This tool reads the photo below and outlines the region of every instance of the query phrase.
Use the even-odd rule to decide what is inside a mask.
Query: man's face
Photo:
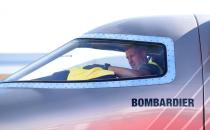
[[[128,49],[126,52],[126,58],[128,59],[129,63],[132,68],[133,69],[138,70],[142,64],[145,64],[145,60],[146,56],[145,51],[142,50],[141,52],[140,49],[137,49],[133,47],[133,48]]]

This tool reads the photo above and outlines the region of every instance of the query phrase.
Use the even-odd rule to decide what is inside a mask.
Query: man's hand
[[[101,68],[105,70],[109,70],[108,69],[110,65],[111,64],[106,63],[103,65],[97,64],[89,65],[88,65],[82,68],[87,69],[91,69],[97,67]]]

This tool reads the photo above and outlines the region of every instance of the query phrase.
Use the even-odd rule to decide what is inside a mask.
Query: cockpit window
[[[174,50],[173,41],[169,38],[160,37],[116,34],[97,35],[93,34],[86,35],[86,36],[73,40],[49,54],[32,64],[23,69],[6,79],[5,82],[16,82],[51,83],[74,83],[72,87],[81,88],[87,87],[92,87],[100,81],[100,86],[104,84],[101,82],[107,83],[111,86],[118,87],[123,84],[126,86],[133,85],[158,84],[170,82],[175,78]],[[84,85],[83,83],[91,83],[89,86],[88,84]],[[74,86],[78,83],[78,87]]]
[[[45,81],[77,81],[96,80],[117,80],[129,78],[139,78],[158,77],[162,76],[166,71],[167,66],[166,61],[166,53],[165,46],[161,44],[149,44],[142,42],[120,41],[111,41],[96,39],[93,40],[89,39],[79,39],[74,43],[78,45],[71,50],[52,61],[43,66],[39,68],[35,71],[21,78],[20,80]]]

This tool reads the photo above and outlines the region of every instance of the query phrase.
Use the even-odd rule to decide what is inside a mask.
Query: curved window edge
[[[19,88],[17,87],[24,88],[53,88],[58,89],[67,88],[71,88],[75,89],[80,88],[99,88],[120,87],[138,87],[144,85],[155,85],[164,84],[172,82],[175,78],[176,73],[175,70],[175,64],[174,47],[174,43],[172,39],[167,37],[153,36],[134,35],[120,34],[116,34],[96,33],[93,33],[89,34],[85,34],[78,38],[90,38],[99,39],[120,40],[124,40],[135,41],[152,43],[152,44],[156,43],[160,43],[164,45],[165,45],[166,49],[167,59],[167,71],[165,75],[161,77],[150,78],[146,79],[131,79],[115,81],[87,82],[82,82],[72,83],[68,82],[64,83],[49,83],[29,82],[21,82],[15,83],[17,82],[11,83],[2,83],[1,82],[0,87],[4,87]]]

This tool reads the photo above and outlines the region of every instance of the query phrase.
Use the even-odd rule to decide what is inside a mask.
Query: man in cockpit
[[[156,76],[162,74],[162,70],[160,66],[151,59],[148,59],[147,54],[147,47],[143,46],[132,46],[127,49],[125,53],[126,53],[126,58],[127,58],[129,63],[132,68],[132,69],[125,68],[121,67],[111,66],[111,65],[107,67],[107,69],[112,71],[118,76],[122,78],[134,77],[151,76]]]
[[[103,65],[96,64],[90,65],[81,68],[75,68],[68,70],[63,71],[54,73],[53,75],[37,79],[40,80],[85,80],[104,79],[123,78],[139,77],[152,76],[157,76],[162,74],[163,72],[160,66],[156,63],[152,61],[152,59],[147,57],[147,47],[145,46],[131,46],[125,51],[126,55],[126,57],[132,69],[114,66],[111,65],[107,63]]]

